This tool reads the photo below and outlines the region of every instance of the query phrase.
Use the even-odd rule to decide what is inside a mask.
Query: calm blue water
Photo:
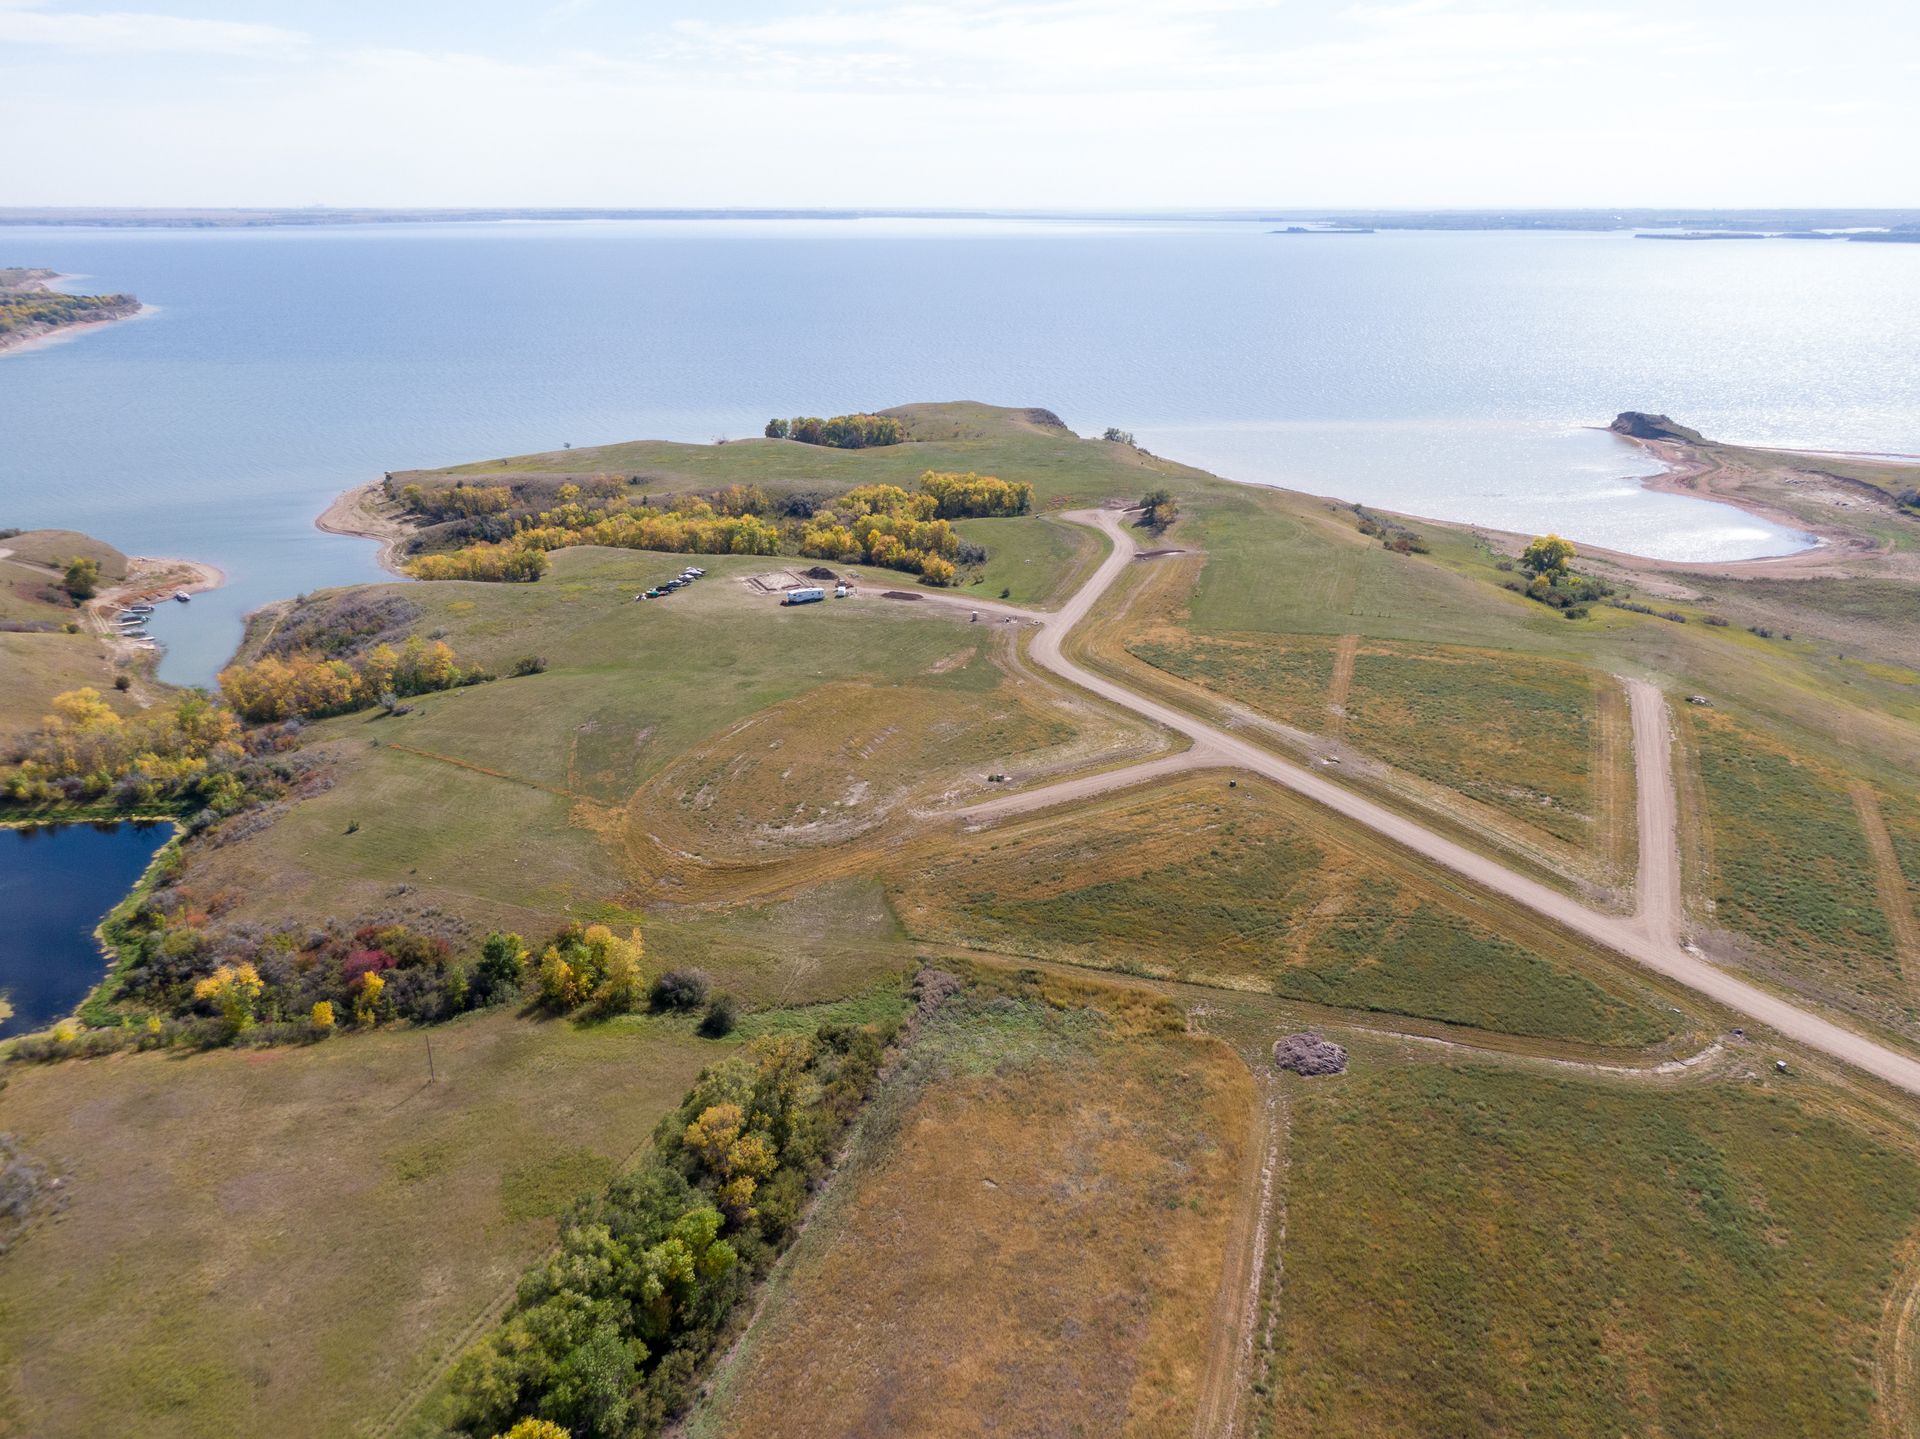
[[[232,647],[243,611],[287,593],[376,577],[369,544],[320,536],[310,521],[338,490],[397,468],[645,436],[698,440],[755,433],[766,416],[962,397],[1053,408],[1082,433],[1120,424],[1152,449],[1244,480],[1276,482],[1421,514],[1529,531],[1556,528],[1586,542],[1672,558],[1727,558],[1795,549],[1799,538],[1719,506],[1646,492],[1629,478],[1646,467],[1635,449],[1593,429],[1624,407],[1663,410],[1712,434],[1745,441],[1902,452],[1920,449],[1920,247],[1830,244],[1652,245],[1620,235],[1442,234],[1282,238],[1257,225],[1103,225],[877,221],[735,221],[375,227],[282,231],[0,229],[0,263],[36,263],[87,276],[83,288],[135,290],[158,314],[0,360],[0,523],[85,528],[135,553],[191,555],[226,569],[231,587],[161,616],[165,678],[206,681]]]
[[[91,933],[102,917],[124,897],[174,830],[170,823],[125,823],[0,829],[0,969],[0,994],[13,1006],[12,1016],[0,1024],[0,1037],[40,1029],[69,1013],[104,975],[104,961]]]

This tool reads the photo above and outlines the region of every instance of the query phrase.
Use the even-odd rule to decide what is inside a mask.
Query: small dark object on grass
[[[1010,587],[1002,587],[999,598],[1004,600],[1009,599],[1011,594]]]
[[[730,995],[723,993],[716,996],[708,1006],[700,1022],[697,1032],[702,1037],[713,1039],[723,1038],[732,1032],[737,1025],[739,1014],[737,1001]]]
[[[1343,1072],[1347,1065],[1347,1052],[1344,1047],[1311,1032],[1300,1032],[1283,1037],[1274,1046],[1274,1063],[1276,1068],[1308,1076],[1324,1076]]]
[[[706,1002],[709,990],[709,977],[697,970],[669,970],[660,975],[652,984],[649,995],[650,1006],[657,1011],[697,1009]]]
[[[360,828],[360,824],[357,819],[349,822],[346,828],[345,833],[350,835],[358,832]]]

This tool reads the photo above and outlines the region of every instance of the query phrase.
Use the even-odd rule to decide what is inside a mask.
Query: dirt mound
[[[1275,1068],[1309,1076],[1324,1076],[1343,1072],[1347,1066],[1347,1052],[1344,1047],[1311,1032],[1300,1032],[1283,1037],[1273,1046]]]

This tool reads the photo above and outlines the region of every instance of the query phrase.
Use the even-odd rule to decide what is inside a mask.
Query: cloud
[[[273,25],[132,12],[82,12],[49,8],[40,0],[13,0],[0,4],[0,45],[42,45],[95,54],[182,53],[246,57],[276,56],[304,49],[308,38],[304,33]]]

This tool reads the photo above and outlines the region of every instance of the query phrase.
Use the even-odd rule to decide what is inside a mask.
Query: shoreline
[[[120,314],[104,314],[99,318],[61,325],[38,325],[0,337],[0,356],[28,351],[76,337],[82,333],[99,329],[124,321],[149,317],[159,312],[159,307],[134,298],[133,308]],[[5,291],[14,294],[65,294],[55,288],[56,282],[83,278],[62,272],[44,272],[43,276]]]
[[[83,608],[89,631],[107,646],[112,659],[141,665],[141,679],[158,682],[154,673],[163,645],[156,639],[150,646],[125,638],[113,616],[131,603],[159,603],[177,593],[198,594],[224,587],[227,575],[211,563],[177,558],[128,556],[128,573],[119,583],[103,587]]]
[[[379,492],[385,481],[374,481],[340,492],[313,521],[314,527],[325,533],[376,541],[378,545],[377,562],[384,571],[398,579],[411,579],[400,564],[400,547],[412,532],[410,528],[383,507],[386,503]]]
[[[1797,571],[1823,574],[1835,559],[1866,552],[1855,536],[1820,529],[1801,517],[1743,496],[1729,496],[1694,484],[1721,470],[1720,462],[1682,441],[1645,439],[1620,433],[1606,426],[1590,426],[1641,447],[1661,464],[1660,472],[1635,477],[1645,489],[1725,506],[1778,527],[1811,536],[1811,546],[1784,554],[1725,560],[1679,560],[1654,557],[1583,543],[1580,552],[1632,570],[1715,574],[1737,577],[1748,573],[1795,577]],[[378,542],[378,566],[397,579],[411,579],[399,561],[400,548],[414,530],[394,513],[380,492],[384,481],[373,481],[341,491],[312,522],[322,532]],[[1383,511],[1425,524],[1451,527],[1488,537],[1508,537],[1523,544],[1531,537],[1518,531],[1412,513]],[[1815,458],[1833,451],[1770,449],[1768,453]],[[1268,489],[1277,487],[1202,471],[1228,483]],[[1339,496],[1315,496],[1343,505],[1359,503]]]

